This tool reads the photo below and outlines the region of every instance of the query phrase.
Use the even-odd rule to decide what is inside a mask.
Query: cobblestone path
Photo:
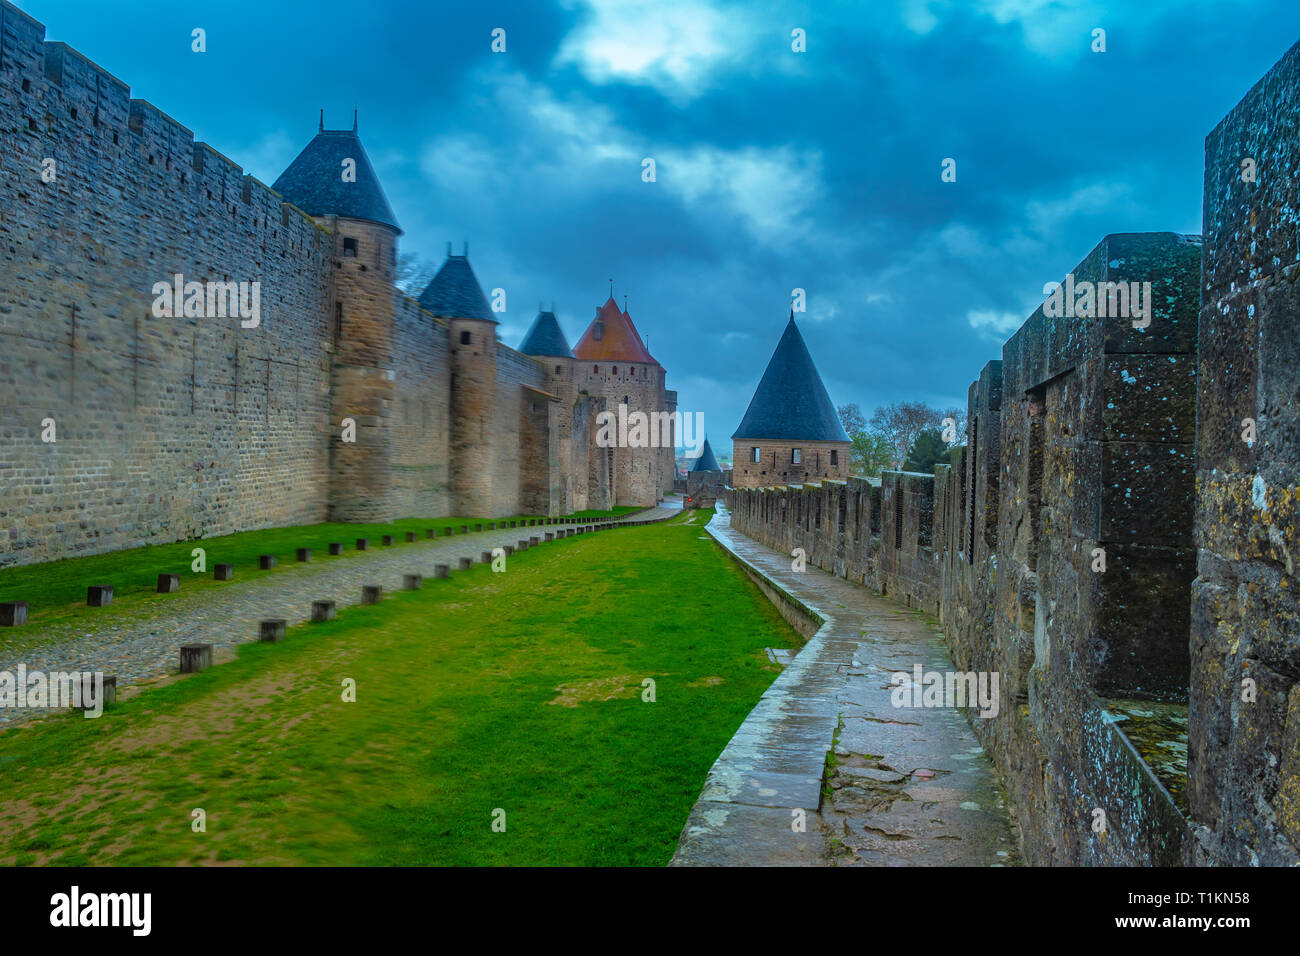
[[[923,671],[951,672],[954,668],[941,636],[917,614],[863,588],[810,566],[803,572],[792,572],[790,559],[731,529],[726,507],[720,504],[707,532],[759,577],[762,586],[812,610],[826,622],[789,662],[715,762],[682,833],[672,865],[1019,865],[1018,840],[991,765],[960,709],[896,707],[891,703],[892,675],[922,665]],[[826,772],[827,754],[833,750],[835,767]]]
[[[232,659],[237,645],[257,640],[261,620],[285,619],[290,626],[309,620],[313,600],[334,600],[338,609],[360,603],[362,586],[379,584],[385,592],[402,589],[404,574],[419,574],[432,579],[437,564],[448,564],[455,574],[461,556],[479,562],[482,552],[538,536],[544,544],[546,532],[594,525],[594,521],[576,521],[565,524],[507,528],[384,546],[373,540],[367,552],[351,551],[340,557],[314,555],[310,562],[288,566],[259,578],[254,570],[222,587],[172,595],[165,603],[108,608],[92,617],[38,631],[35,636],[45,639],[38,647],[0,654],[0,671],[15,672],[21,662],[30,671],[97,671],[116,676],[119,692],[177,674],[180,648],[184,643],[213,643],[215,662]],[[644,524],[680,513],[680,499],[668,498],[658,507],[616,520]],[[11,726],[49,712],[38,708],[5,708],[0,711],[0,727]]]

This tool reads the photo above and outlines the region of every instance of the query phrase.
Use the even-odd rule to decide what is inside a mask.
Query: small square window
[[[468,331],[462,331],[460,334],[460,344],[465,345],[471,344],[471,333]]]
[[[356,257],[358,253],[357,240],[351,237],[345,237],[343,241],[343,253],[344,257]]]
[[[791,464],[801,464],[802,458],[801,449],[795,447],[792,451]]]

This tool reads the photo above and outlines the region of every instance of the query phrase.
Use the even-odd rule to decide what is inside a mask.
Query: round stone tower
[[[490,431],[496,420],[493,415],[497,384],[496,324],[481,288],[467,259],[468,249],[460,256],[453,255],[449,244],[447,259],[420,297],[419,306],[449,323],[450,405],[448,452],[452,512],[462,516],[494,516],[493,482],[495,466],[492,455],[493,443]]]
[[[401,232],[358,135],[355,115],[352,130],[325,130],[322,115],[318,133],[272,187],[331,231],[333,238],[328,348],[331,354],[330,488],[327,518],[332,521],[371,522],[392,520],[392,451],[391,414],[395,388],[393,354],[397,244]]]

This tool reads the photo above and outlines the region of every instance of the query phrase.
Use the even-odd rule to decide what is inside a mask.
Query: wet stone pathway
[[[546,532],[596,525],[595,521],[576,521],[564,524],[524,526],[397,543],[386,547],[373,540],[366,552],[354,552],[350,544],[346,558],[313,555],[311,562],[292,565],[258,578],[252,571],[219,588],[177,594],[160,604],[105,609],[103,613],[34,633],[42,642],[36,647],[0,653],[0,672],[15,673],[20,663],[30,671],[96,671],[116,676],[119,694],[178,674],[180,645],[199,642],[213,644],[214,663],[232,659],[237,645],[258,640],[260,621],[283,618],[290,627],[310,620],[312,601],[334,600],[338,609],[359,604],[364,585],[380,585],[384,593],[401,590],[405,574],[421,574],[430,586],[438,564],[448,564],[454,576],[462,556],[478,563],[483,552],[537,536],[544,547]],[[660,521],[680,513],[680,499],[668,498],[658,507],[616,519],[627,524]],[[0,728],[20,723],[49,712],[39,708],[4,708],[0,710]]]
[[[761,579],[763,585],[812,610],[825,623],[788,663],[716,761],[683,830],[672,865],[945,865],[990,866],[1020,864],[1018,840],[991,766],[961,709],[894,707],[892,676],[921,664],[924,671],[951,672],[954,668],[941,636],[918,615],[866,589],[812,567],[801,573],[792,572],[790,559],[731,529],[725,506],[720,506],[707,532]]]

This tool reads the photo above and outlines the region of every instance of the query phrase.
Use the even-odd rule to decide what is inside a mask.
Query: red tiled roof
[[[596,316],[573,349],[574,356],[580,360],[613,362],[617,361],[642,363],[658,365],[643,344],[629,315],[621,310],[611,296],[598,311]]]

